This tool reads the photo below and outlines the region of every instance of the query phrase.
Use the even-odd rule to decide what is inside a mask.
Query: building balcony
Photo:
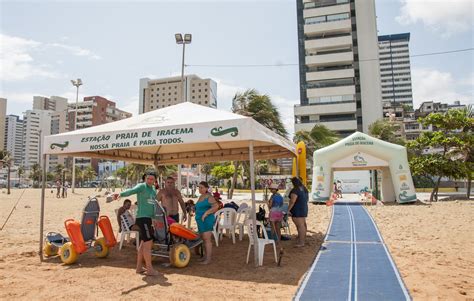
[[[347,113],[356,113],[356,104],[353,100],[353,102],[328,103],[322,103],[300,106],[302,105],[296,105],[294,108],[294,112],[295,116],[315,115],[324,114]]]
[[[305,130],[306,131],[310,131],[315,125],[320,124],[325,126],[329,129],[335,131],[352,131],[350,130],[356,131],[357,129],[357,122],[354,118],[354,120],[350,120],[332,121],[328,122],[312,121],[304,123],[299,123],[295,124],[295,131]]]
[[[311,72],[307,72],[306,75],[306,81],[325,80],[329,79],[348,78],[354,77],[354,69],[341,69],[339,70],[323,71]]]
[[[303,12],[303,18],[308,18],[320,16],[330,15],[344,13],[350,13],[350,4],[341,4],[343,5],[338,5],[326,6],[308,9],[304,9]]]
[[[329,38],[323,38],[319,39],[307,40],[305,42],[305,49],[313,49],[317,50],[322,49],[327,49],[343,47],[348,47],[352,46],[352,37],[353,36],[350,35],[346,36],[337,37]]]
[[[319,88],[307,89],[307,97],[309,98],[325,96],[342,95],[352,95],[356,93],[355,90],[355,86],[351,85],[353,86],[343,86],[335,87],[323,88]]]
[[[350,51],[348,52],[334,53],[328,54],[312,55],[306,56],[305,61],[306,65],[310,67],[325,66],[330,65],[341,64],[349,64],[353,63],[354,58],[353,57],[353,53],[354,52]]]
[[[326,33],[344,33],[351,32],[352,30],[351,21],[352,20],[348,19],[346,20],[342,20],[338,21],[313,24],[304,25],[304,33],[305,35],[311,37],[309,36],[316,35]]]

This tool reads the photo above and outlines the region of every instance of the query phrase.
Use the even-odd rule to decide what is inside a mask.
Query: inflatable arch
[[[411,174],[408,163],[406,148],[402,146],[386,142],[367,135],[360,132],[355,133],[331,145],[314,152],[313,161],[312,202],[326,202],[330,198],[334,171],[343,170],[382,170],[382,200],[386,202],[396,201],[400,203],[416,202],[416,195]]]

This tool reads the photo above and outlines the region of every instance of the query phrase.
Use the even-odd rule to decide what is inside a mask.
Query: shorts
[[[283,220],[284,215],[282,211],[270,211],[269,217],[270,221],[277,222],[279,222]]]
[[[179,223],[179,214],[174,214],[176,215],[167,215],[170,217],[176,222]]]
[[[139,232],[140,240],[146,242],[154,239],[153,233],[154,231],[152,225],[152,219],[147,217],[141,217],[136,219],[135,224],[135,225],[139,227]]]

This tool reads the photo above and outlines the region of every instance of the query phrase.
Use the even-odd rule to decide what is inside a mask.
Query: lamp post
[[[184,78],[184,74],[185,52],[185,46],[186,44],[190,44],[192,40],[192,34],[184,34],[184,39],[182,34],[180,33],[176,33],[175,35],[175,39],[177,44],[182,44],[183,46],[182,58],[181,75],[182,93],[184,102],[187,102],[187,91]],[[182,187],[181,184],[181,164],[178,164],[178,188],[180,192]]]
[[[74,118],[74,130],[78,129],[77,128],[77,119],[78,101],[78,97],[79,87],[83,84],[81,79],[79,78],[76,80],[71,80],[72,85],[76,87],[76,102]],[[71,190],[73,194],[75,190],[75,166],[76,160],[75,162],[75,157],[73,157],[72,166],[72,177]]]

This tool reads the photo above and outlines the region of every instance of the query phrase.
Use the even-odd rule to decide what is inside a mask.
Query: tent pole
[[[44,154],[43,157],[43,165],[42,178],[41,195],[41,199],[40,220],[40,232],[39,243],[40,241],[39,249],[40,261],[44,261],[43,252],[43,243],[44,239],[43,235],[44,217],[44,211],[45,193],[46,181],[47,173],[46,169],[47,163],[47,159],[48,155]]]
[[[255,265],[257,268],[259,264],[258,261],[258,237],[256,229],[256,212],[255,189],[255,172],[254,168],[255,168],[254,164],[253,141],[250,141],[249,146],[249,152],[250,174],[250,184],[251,188],[252,210],[252,221],[254,232],[254,251]],[[262,229],[263,232],[266,229]]]

